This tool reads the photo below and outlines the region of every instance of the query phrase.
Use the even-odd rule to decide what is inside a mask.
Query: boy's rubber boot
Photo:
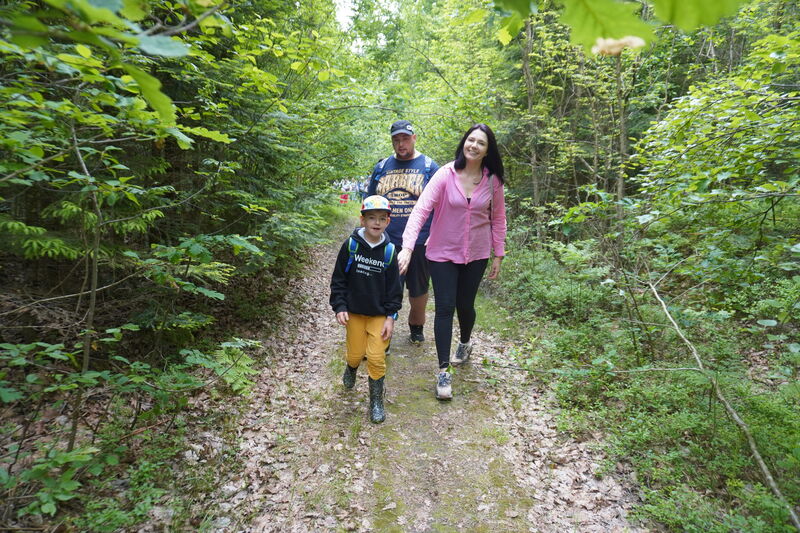
[[[356,379],[357,368],[352,368],[346,362],[344,373],[342,379],[343,384],[345,388],[350,389],[354,387]]]
[[[369,384],[370,402],[370,420],[374,423],[380,423],[385,420],[384,399],[384,377],[377,380],[368,379]]]

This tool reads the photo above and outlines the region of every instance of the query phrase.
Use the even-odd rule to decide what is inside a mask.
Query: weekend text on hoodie
[[[402,290],[396,257],[392,258],[387,268],[384,264],[385,248],[389,241],[385,237],[382,243],[373,248],[359,235],[358,228],[350,235],[358,244],[357,250],[352,254],[353,260],[348,272],[344,272],[351,255],[348,246],[348,240],[344,241],[339,251],[331,280],[330,304],[335,313],[344,311],[369,316],[389,316],[400,310],[402,303]]]

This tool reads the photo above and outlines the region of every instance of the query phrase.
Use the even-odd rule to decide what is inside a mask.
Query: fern
[[[243,349],[260,346],[259,341],[235,338],[233,340],[221,343],[219,348],[208,354],[195,350],[182,349],[181,354],[185,356],[186,362],[210,369],[226,383],[236,394],[248,394],[254,384],[250,377],[259,373],[254,367],[255,362]]]

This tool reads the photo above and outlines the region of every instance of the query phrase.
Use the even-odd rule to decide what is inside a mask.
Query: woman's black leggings
[[[450,262],[441,262],[429,261],[429,266],[435,298],[435,312],[434,329],[435,341],[440,369],[449,367],[454,311],[457,312],[460,329],[460,342],[469,342],[476,317],[474,303],[480,283],[488,263],[488,259],[483,259],[464,264],[457,264]]]

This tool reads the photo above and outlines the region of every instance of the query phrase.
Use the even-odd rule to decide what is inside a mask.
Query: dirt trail
[[[401,314],[388,363],[386,423],[371,425],[367,412],[368,393],[365,365],[360,368],[355,389],[347,392],[342,386],[344,332],[328,307],[328,282],[338,243],[315,249],[305,277],[290,284],[296,319],[287,320],[278,336],[263,341],[268,362],[239,420],[237,462],[228,466],[218,489],[211,491],[205,503],[214,531],[392,531],[403,532],[488,531],[580,532],[643,531],[627,522],[626,513],[636,499],[612,477],[595,477],[600,459],[589,442],[578,443],[558,434],[541,385],[516,372],[500,373],[498,383],[490,386],[487,372],[480,364],[482,355],[504,360],[502,344],[485,332],[477,331],[472,365],[456,370],[453,401],[439,403],[433,394],[436,359],[432,336],[432,313],[426,328],[427,342],[418,348],[409,344],[405,317]]]

